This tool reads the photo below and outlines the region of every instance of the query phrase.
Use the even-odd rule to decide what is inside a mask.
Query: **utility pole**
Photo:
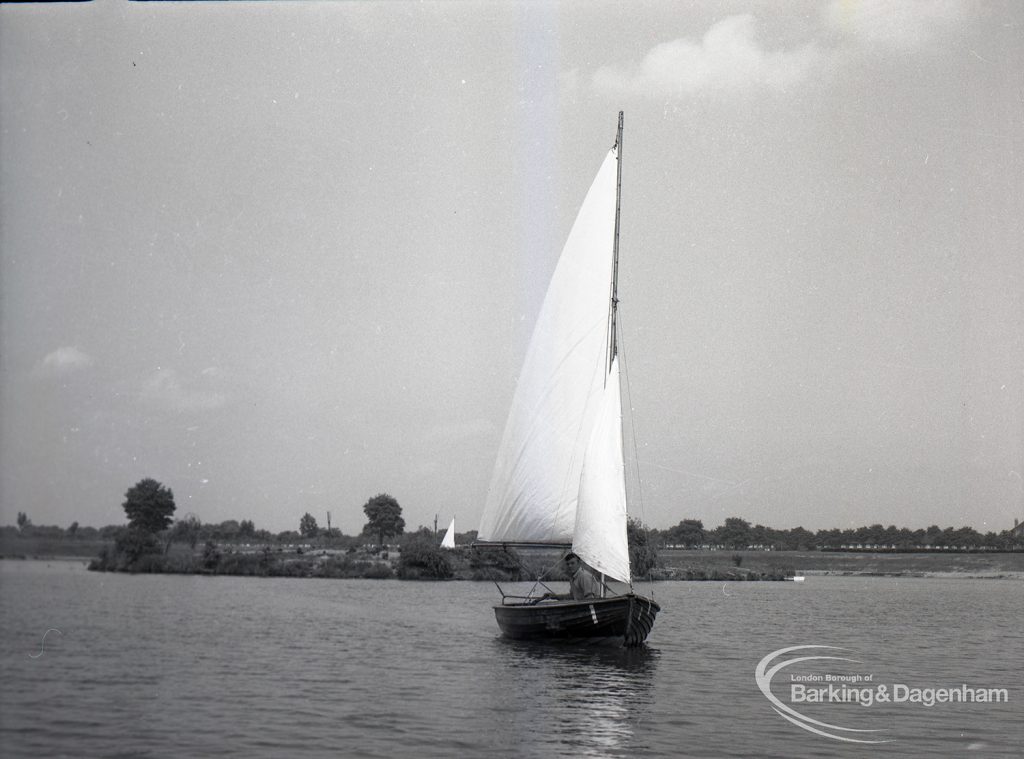
[[[437,527],[438,519],[438,514],[435,514],[434,523],[434,537],[436,538],[438,531]]]

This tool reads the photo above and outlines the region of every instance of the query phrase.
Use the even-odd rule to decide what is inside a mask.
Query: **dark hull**
[[[509,604],[494,607],[497,622],[503,634],[509,638],[525,640],[598,639],[604,638],[617,639],[623,646],[637,646],[645,641],[652,628],[660,606],[652,600],[633,594],[628,595],[578,601],[561,601],[532,604]]]

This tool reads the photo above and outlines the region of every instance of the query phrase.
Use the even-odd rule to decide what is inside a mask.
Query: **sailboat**
[[[456,548],[455,539],[455,519],[453,518],[443,537],[441,544],[441,548],[452,549]]]
[[[508,596],[502,590],[502,603],[494,607],[497,623],[504,636],[518,639],[605,638],[620,639],[627,647],[643,644],[661,607],[651,599],[633,593],[627,537],[627,516],[617,332],[619,233],[623,115],[620,111],[615,144],[607,154],[585,198],[558,261],[529,344],[493,472],[476,544],[569,549],[602,578],[602,598],[549,601],[540,596]],[[609,596],[608,579],[628,585],[628,592]]]

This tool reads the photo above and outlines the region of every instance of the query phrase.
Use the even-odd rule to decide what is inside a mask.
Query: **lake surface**
[[[803,583],[659,583],[652,590],[664,609],[646,648],[637,650],[517,643],[499,638],[491,607],[498,597],[493,584],[344,580],[118,575],[87,572],[81,562],[0,561],[0,756],[450,757],[614,757],[1021,756],[1024,739],[1024,581],[810,577]],[[791,674],[800,671],[809,679],[830,671],[870,675],[875,683],[922,688],[1006,688],[1008,703],[790,703]],[[815,661],[797,664],[774,676],[770,691],[807,718],[834,726],[822,732],[890,741],[874,745],[852,744],[812,732],[780,717],[754,680],[759,660],[779,649],[805,645],[836,646],[860,663]],[[839,732],[844,728],[878,730],[874,733]]]

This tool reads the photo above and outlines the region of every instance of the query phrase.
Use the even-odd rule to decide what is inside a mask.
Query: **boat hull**
[[[609,598],[502,605],[494,607],[497,624],[506,637],[521,640],[591,640],[604,638],[618,641],[626,647],[642,645],[651,630],[660,607],[656,602],[639,595],[628,594]]]

